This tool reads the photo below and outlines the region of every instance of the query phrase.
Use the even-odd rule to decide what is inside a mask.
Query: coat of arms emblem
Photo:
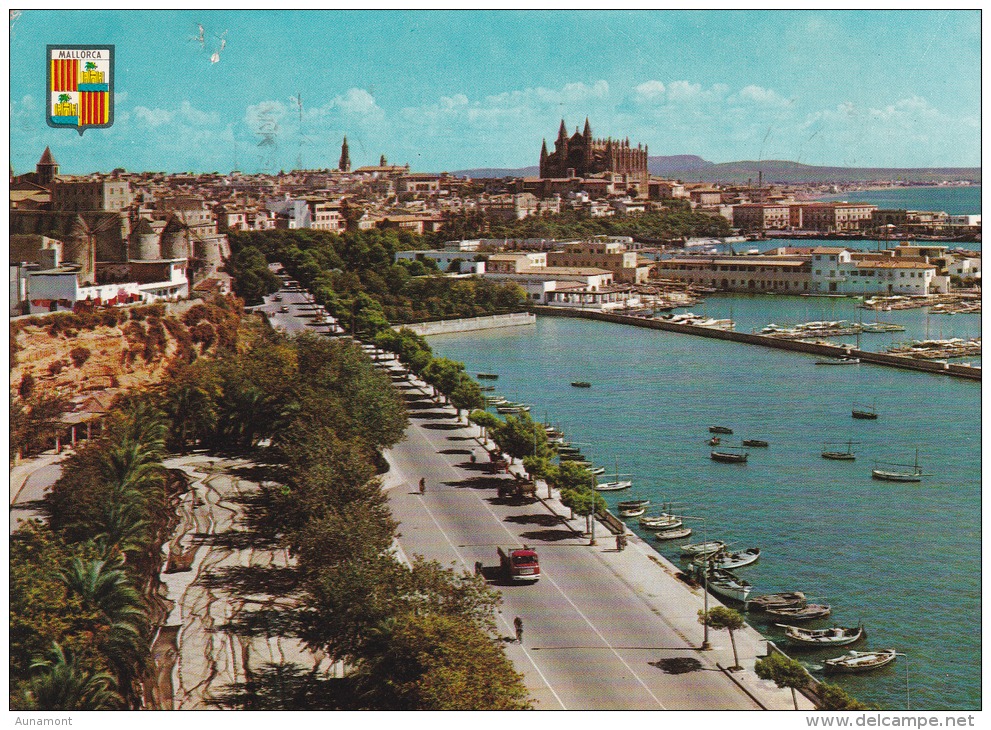
[[[81,135],[87,128],[104,128],[112,126],[114,103],[114,45],[47,45],[48,74],[47,93],[48,97],[47,124],[52,127],[74,129]]]

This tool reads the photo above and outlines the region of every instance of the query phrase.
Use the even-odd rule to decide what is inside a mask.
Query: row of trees
[[[267,262],[282,262],[291,275],[312,292],[317,301],[328,308],[333,316],[353,331],[373,335],[389,326],[389,322],[402,323],[454,317],[471,317],[518,310],[526,303],[525,293],[517,285],[501,285],[482,279],[449,279],[445,277],[416,275],[427,273],[419,262],[394,262],[396,252],[431,245],[427,238],[403,231],[373,229],[339,235],[325,231],[307,230],[252,231],[232,233],[230,238],[233,255],[229,263],[238,293],[250,304],[259,303],[262,296],[278,289],[278,279],[267,269]]]

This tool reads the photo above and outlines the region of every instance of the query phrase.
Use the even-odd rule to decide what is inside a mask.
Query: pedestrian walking
[[[421,495],[425,493],[425,478],[421,478],[419,481],[419,491]]]
[[[616,535],[616,549],[620,552],[624,550],[627,544],[627,539],[624,533],[620,533]]]
[[[514,620],[514,625],[516,637],[516,642],[522,645],[523,633],[523,623],[521,618],[517,616]]]
[[[474,450],[472,450],[470,456],[470,463],[474,464],[475,462],[476,464],[476,455]]]

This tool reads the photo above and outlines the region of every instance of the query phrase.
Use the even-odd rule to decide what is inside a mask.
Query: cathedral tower
[[[344,135],[338,169],[342,172],[351,172],[351,161],[349,155],[349,150],[346,135]]]

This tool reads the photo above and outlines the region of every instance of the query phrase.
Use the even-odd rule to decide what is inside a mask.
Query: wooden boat
[[[571,384],[573,387],[580,388],[590,388],[592,383],[585,381],[572,381]]]
[[[831,614],[831,607],[823,604],[807,604],[803,607],[781,608],[765,608],[764,610],[769,614],[776,617],[795,621],[804,621],[825,618]]]
[[[741,441],[742,445],[746,447],[766,448],[770,445],[766,440],[754,439],[748,439]]]
[[[656,515],[644,515],[640,517],[639,524],[644,530],[661,531],[672,529],[677,529],[683,525],[683,521],[676,516],[668,513],[663,513]]]
[[[635,499],[621,501],[617,503],[617,509],[622,514],[624,510],[629,510],[642,508],[645,510],[650,504],[650,500],[647,498],[639,498]],[[639,516],[642,512],[635,515],[622,515],[625,516]]]
[[[875,461],[875,466],[871,474],[873,479],[885,481],[898,482],[921,482],[922,476],[925,476],[922,471],[918,461],[918,449],[916,449],[916,456],[914,465],[907,465]],[[903,467],[906,469],[898,470],[894,470],[886,468],[879,468],[879,466],[888,467]]]
[[[632,480],[618,480],[614,481],[597,483],[593,486],[596,491],[618,491],[630,488],[632,485]]]
[[[529,412],[531,408],[529,405],[514,403],[508,403],[496,406],[496,412],[504,414],[512,414],[516,413]]]
[[[851,651],[847,654],[831,659],[823,660],[824,671],[828,673],[860,673],[874,670],[890,664],[895,660],[897,653],[893,648],[866,652]]]
[[[665,530],[659,531],[655,533],[655,539],[662,541],[679,539],[690,536],[692,533],[692,528],[683,526],[675,529]]]
[[[600,483],[596,481],[593,485],[593,488],[597,491],[617,491],[629,488],[633,485],[631,480],[619,480],[620,475],[618,471],[618,458],[616,461],[616,467],[615,480]]]
[[[748,607],[757,610],[762,611],[770,609],[789,608],[804,608],[807,604],[805,594],[800,591],[792,591],[790,592],[783,592],[758,596],[748,601]]]
[[[693,563],[697,565],[701,565],[708,563],[711,567],[724,570],[731,570],[750,565],[756,562],[760,558],[761,549],[756,547],[733,553],[722,552],[706,556],[701,556],[694,559]]]
[[[855,460],[855,455],[852,451],[852,445],[860,442],[849,441],[843,442],[825,442],[823,445],[823,450],[821,454],[822,458],[834,460],[844,460],[851,461]],[[837,444],[844,443],[848,446],[847,451],[836,451],[828,448],[829,444]]]
[[[491,385],[487,385],[483,386],[479,386],[479,390],[483,392],[490,392],[495,390],[495,386]]]
[[[726,434],[728,435],[733,433],[732,429],[726,427],[718,426],[709,426],[709,432],[715,434]]]
[[[717,569],[709,569],[709,574],[707,580],[708,589],[712,592],[729,599],[744,603],[752,590],[752,585],[748,582],[725,570]],[[697,580],[702,581],[701,573],[706,568],[696,568],[700,576]]]
[[[786,638],[796,644],[806,646],[824,647],[845,646],[853,644],[865,638],[866,634],[863,626],[853,627],[844,627],[836,626],[824,629],[808,629],[782,624],[775,624],[784,630]]]
[[[719,540],[708,540],[710,541],[699,543],[689,544],[682,546],[682,554],[688,556],[698,556],[718,552],[726,548],[726,542]]]
[[[852,410],[852,416],[854,419],[869,420],[877,420],[878,416],[875,405],[867,406],[858,406],[855,404]]]
[[[726,463],[746,463],[748,456],[747,452],[739,453],[714,450],[710,452],[710,458],[715,461]]]
[[[476,376],[479,379],[484,379],[495,380],[499,378],[498,374],[492,373],[477,373]]]

